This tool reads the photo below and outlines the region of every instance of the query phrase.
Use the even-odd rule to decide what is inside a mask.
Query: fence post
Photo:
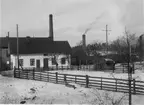
[[[77,81],[77,76],[75,74],[75,84]]]
[[[81,59],[79,62],[80,66],[79,64],[79,70],[81,70]]]
[[[58,65],[56,65],[56,70],[58,70]]]
[[[101,91],[102,89],[102,76],[101,78]]]
[[[73,70],[73,66],[71,64],[70,68],[71,66],[71,70]]]
[[[49,83],[49,72],[47,72],[47,80]]]
[[[19,72],[19,79],[20,77],[20,69],[18,70]]]
[[[28,70],[26,70],[27,78],[28,80]]]
[[[62,69],[63,71],[63,67],[62,65]]]
[[[14,66],[14,79],[16,76],[16,71]]]
[[[58,82],[58,72],[54,73],[56,74],[56,85]]]
[[[87,64],[87,59],[86,62],[86,71],[88,69]]]
[[[49,72],[49,65],[47,69]]]
[[[89,77],[90,76],[86,75],[86,88],[90,87],[89,86]]]
[[[79,65],[77,65],[77,70],[79,70]]]
[[[117,78],[116,80],[116,93],[117,91]]]
[[[132,66],[133,70],[133,75],[135,72],[135,66],[133,62],[133,68]]]
[[[40,70],[40,82],[41,80],[41,68]]]
[[[67,83],[66,76],[68,75],[64,74],[64,81],[65,85]]]
[[[115,70],[115,65],[113,65],[113,74]]]
[[[33,67],[33,80],[35,80],[35,71]]]
[[[124,72],[124,63],[123,65],[123,74]]]
[[[136,86],[135,82],[136,82],[134,78],[133,81],[133,94],[136,94],[136,91],[135,84]]]

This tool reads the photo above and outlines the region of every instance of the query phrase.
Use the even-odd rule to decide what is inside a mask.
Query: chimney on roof
[[[49,37],[52,41],[53,39],[53,15],[51,13],[49,16]]]
[[[86,50],[86,35],[84,33],[82,36],[82,45],[85,52]]]

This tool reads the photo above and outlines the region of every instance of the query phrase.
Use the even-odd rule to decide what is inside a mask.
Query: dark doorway
[[[48,58],[44,58],[43,61],[44,64],[44,68],[48,68]]]
[[[39,68],[40,68],[40,60],[36,60],[36,67]]]

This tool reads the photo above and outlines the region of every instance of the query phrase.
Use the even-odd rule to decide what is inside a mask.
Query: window
[[[55,60],[56,59],[52,58],[52,65],[55,65]]]
[[[35,59],[30,59],[30,66],[34,66],[35,64]]]
[[[66,58],[61,58],[61,64],[65,64],[66,62]]]
[[[57,62],[55,58],[52,58],[52,65],[57,65]]]
[[[23,66],[23,59],[19,59],[19,65],[22,66]]]

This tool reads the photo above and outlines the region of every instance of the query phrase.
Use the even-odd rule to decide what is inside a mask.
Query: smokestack
[[[51,13],[49,16],[49,37],[52,41],[53,39],[53,15]]]
[[[84,52],[86,49],[86,35],[84,35],[86,34],[82,35],[82,41]]]

